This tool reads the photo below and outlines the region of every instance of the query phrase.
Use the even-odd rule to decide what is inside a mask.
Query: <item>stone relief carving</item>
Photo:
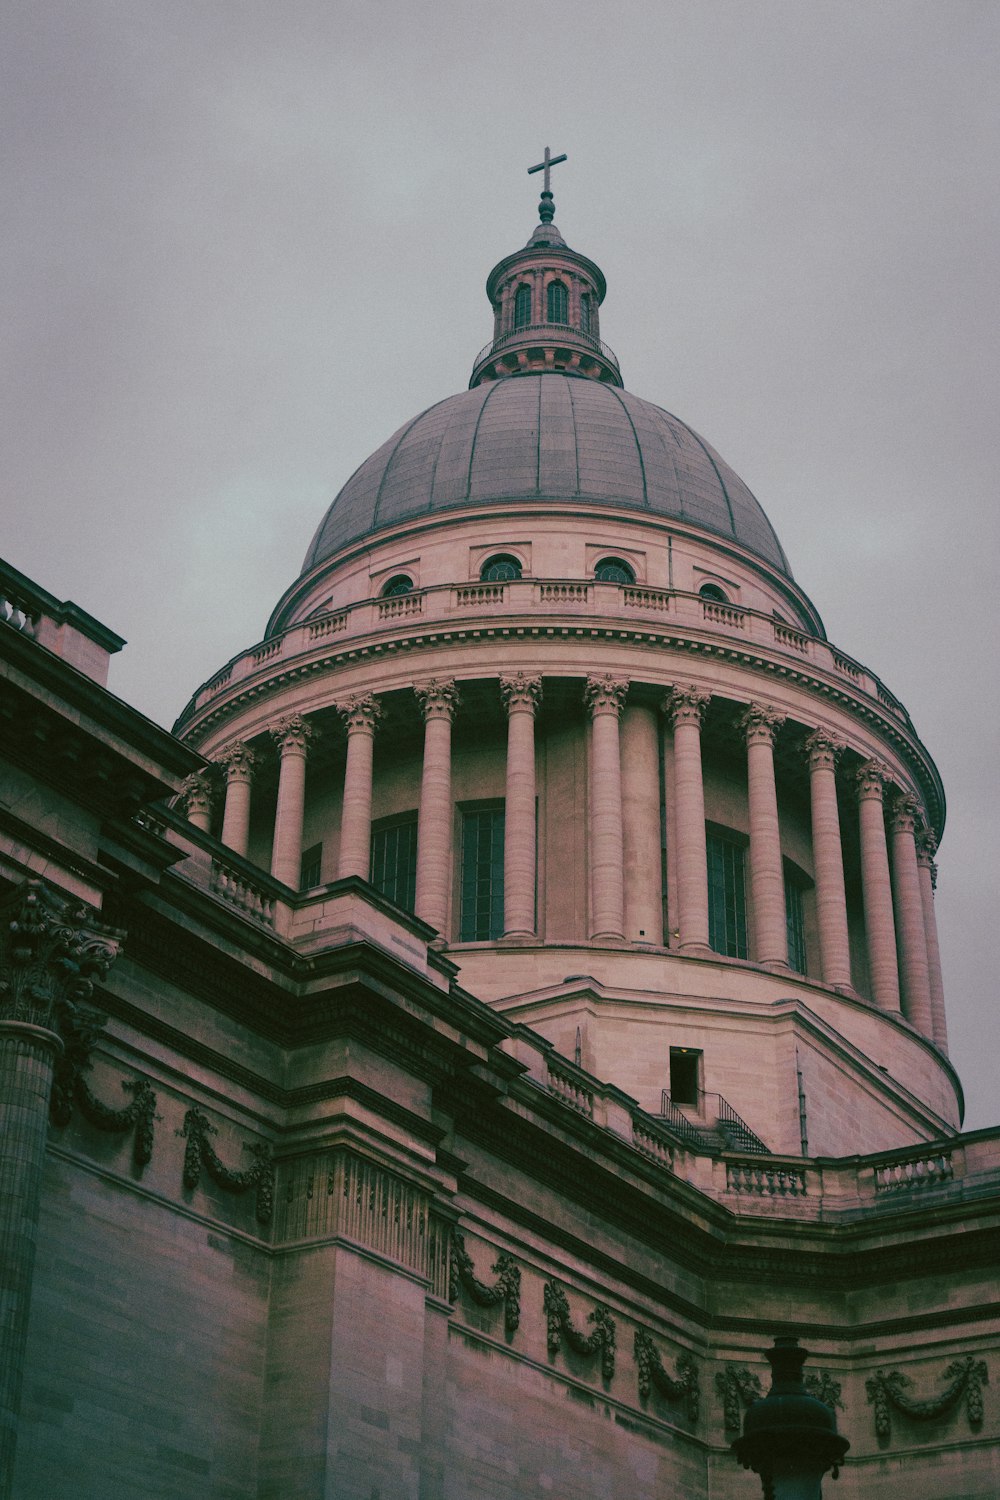
[[[557,1284],[550,1281],[544,1285],[543,1299],[547,1322],[547,1345],[550,1356],[554,1356],[564,1343],[577,1354],[587,1356],[599,1353],[603,1378],[609,1382],[614,1376],[616,1351],[616,1326],[611,1312],[601,1303],[588,1316],[587,1322],[595,1326],[590,1334],[583,1334],[572,1324],[566,1292]]]
[[[700,726],[703,720],[711,699],[711,694],[694,684],[688,685],[676,685],[670,688],[662,702],[662,710],[674,728],[681,724],[688,723]]]
[[[620,717],[630,685],[628,680],[607,673],[602,675],[592,675],[587,678],[584,694],[584,701],[592,716],[603,714],[613,714]]]
[[[741,1431],[743,1410],[762,1395],[760,1376],[744,1367],[728,1365],[722,1370],[717,1372],[715,1378],[716,1389],[723,1402],[725,1432],[737,1432]]]
[[[814,1371],[806,1374],[804,1378],[804,1385],[808,1393],[825,1404],[832,1411],[836,1409],[844,1409],[841,1399],[841,1383],[837,1381],[826,1371]]]
[[[187,1189],[198,1187],[203,1167],[218,1185],[226,1191],[240,1193],[256,1187],[256,1216],[259,1223],[266,1225],[272,1218],[274,1190],[274,1166],[270,1144],[260,1141],[244,1147],[254,1156],[253,1166],[241,1171],[227,1167],[218,1156],[210,1138],[218,1133],[202,1110],[192,1107],[186,1111],[183,1128],[177,1133],[186,1138],[183,1172],[183,1183]]]
[[[101,924],[93,910],[55,894],[42,880],[30,880],[10,894],[0,909],[0,1020],[25,1023],[54,1031],[59,1011],[85,1005],[91,998],[95,982],[103,978],[120,951],[124,933]]]
[[[673,1377],[667,1373],[653,1339],[647,1330],[637,1327],[634,1337],[634,1349],[638,1375],[638,1389],[640,1398],[645,1401],[653,1388],[670,1402],[682,1405],[691,1421],[697,1422],[700,1408],[700,1393],[695,1362],[690,1353],[684,1352],[679,1356],[676,1364],[677,1376]]]
[[[513,675],[500,677],[500,693],[508,714],[519,711],[536,713],[542,698],[542,680],[540,676],[532,676],[519,671]]]
[[[464,1236],[455,1229],[452,1234],[451,1255],[449,1267],[449,1300],[453,1303],[457,1301],[460,1287],[480,1306],[494,1306],[503,1301],[505,1333],[512,1338],[520,1323],[520,1302],[521,1272],[512,1255],[504,1251],[499,1253],[491,1268],[497,1279],[491,1286],[476,1278],[474,1265],[466,1250]]]
[[[865,1382],[868,1401],[874,1408],[875,1429],[879,1438],[891,1438],[891,1413],[893,1409],[917,1421],[928,1421],[954,1412],[963,1399],[970,1428],[978,1428],[983,1420],[982,1387],[989,1382],[986,1361],[968,1355],[950,1363],[940,1377],[951,1382],[937,1398],[916,1400],[906,1393],[913,1381],[900,1370],[879,1370]]]
[[[446,718],[453,721],[460,699],[454,679],[432,679],[424,683],[414,685],[414,691],[425,720],[436,718]]]
[[[63,1052],[56,1062],[50,1104],[50,1118],[54,1126],[65,1127],[70,1121],[74,1105],[89,1122],[97,1128],[110,1133],[133,1131],[133,1163],[139,1171],[150,1161],[153,1149],[157,1098],[146,1077],[120,1080],[122,1089],[132,1096],[129,1102],[117,1109],[105,1103],[94,1094],[85,1075],[90,1070],[92,1049],[106,1023],[106,1017],[91,1007],[61,1005],[57,1013],[57,1028],[63,1043]]]
[[[354,694],[333,705],[343,721],[348,733],[359,732],[374,734],[382,717],[382,707],[377,697],[370,693]]]

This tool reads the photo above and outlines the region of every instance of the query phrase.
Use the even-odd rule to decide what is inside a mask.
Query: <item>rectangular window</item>
[[[504,810],[501,805],[463,812],[462,821],[462,846],[460,942],[494,940],[502,936],[504,927]]]
[[[305,850],[302,854],[300,872],[300,890],[307,890],[321,883],[322,843],[318,843]]]
[[[744,958],[748,957],[745,881],[745,844],[734,837],[719,833],[708,832],[707,837],[708,893],[709,905],[709,943],[713,951],[729,957]]]
[[[795,972],[802,974],[807,973],[804,920],[803,886],[786,864],[784,874],[787,942],[789,967]]]
[[[417,857],[417,813],[410,813],[404,816],[382,824],[373,829],[371,841],[371,883],[379,892],[404,910],[413,911],[415,904],[416,867]]]
[[[670,1047],[670,1093],[671,1101],[676,1104],[697,1106],[699,1102],[701,1052],[693,1049]]]

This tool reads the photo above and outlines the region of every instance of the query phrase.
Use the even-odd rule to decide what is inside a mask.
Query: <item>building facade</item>
[[[813,1385],[853,1443],[839,1481],[844,1497],[906,1489],[917,1500],[1000,1493],[996,1373],[1000,1135],[961,1135],[962,1089],[949,1060],[933,889],[945,794],[906,709],[874,673],[829,642],[760,505],[726,463],[682,421],[625,390],[617,358],[600,337],[603,272],[562,240],[547,190],[532,239],[489,274],[494,336],[474,362],[470,388],[414,417],[347,480],[263,636],[195,693],[169,736],[106,694],[101,670],[118,638],[8,569],[3,576],[7,744],[2,822],[6,1150],[9,1337],[4,1386],[5,1490],[18,1500],[105,1496],[512,1500],[512,1496],[749,1497],[756,1489],[728,1449],[762,1377],[771,1334],[795,1334],[810,1346]]]

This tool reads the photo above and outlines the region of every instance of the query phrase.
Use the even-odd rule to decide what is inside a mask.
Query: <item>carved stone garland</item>
[[[806,1374],[804,1378],[804,1385],[808,1393],[825,1404],[831,1411],[844,1409],[841,1399],[841,1383],[837,1381],[826,1371],[818,1371]]]
[[[921,1401],[915,1400],[905,1393],[913,1381],[900,1370],[880,1370],[865,1382],[868,1402],[874,1407],[875,1429],[879,1438],[891,1437],[891,1408],[919,1421],[929,1421],[949,1413],[957,1408],[964,1395],[966,1412],[970,1427],[978,1428],[983,1420],[982,1386],[989,1383],[986,1362],[969,1354],[949,1364],[941,1377],[952,1382],[939,1397]]]
[[[491,1268],[498,1279],[490,1286],[476,1278],[474,1265],[466,1250],[464,1236],[455,1229],[452,1236],[451,1255],[449,1266],[449,1300],[453,1303],[457,1301],[461,1286],[476,1304],[487,1307],[504,1302],[504,1327],[509,1338],[514,1335],[520,1323],[520,1300],[521,1272],[512,1255],[505,1251],[500,1251]]]
[[[723,1402],[725,1432],[740,1432],[742,1424],[742,1411],[762,1395],[760,1376],[744,1367],[728,1365],[723,1370],[716,1373],[715,1380],[716,1389]]]
[[[700,1393],[695,1362],[689,1353],[683,1352],[676,1362],[677,1378],[671,1377],[665,1369],[652,1337],[645,1329],[637,1328],[634,1337],[634,1349],[638,1375],[639,1398],[646,1401],[652,1387],[672,1403],[683,1405],[692,1424],[697,1421],[700,1407]]]
[[[194,1107],[187,1110],[182,1128],[178,1133],[186,1138],[183,1174],[184,1186],[189,1189],[198,1187],[203,1166],[216,1183],[225,1191],[241,1193],[256,1186],[256,1218],[259,1223],[266,1224],[271,1220],[273,1210],[274,1168],[271,1147],[264,1141],[245,1146],[254,1158],[254,1165],[242,1171],[228,1168],[219,1158],[210,1139],[218,1132],[201,1109]]]
[[[595,1326],[589,1336],[582,1333],[572,1325],[567,1297],[563,1289],[555,1282],[545,1282],[543,1297],[547,1323],[547,1344],[550,1357],[558,1352],[563,1342],[578,1355],[587,1356],[600,1352],[602,1375],[607,1382],[613,1378],[615,1367],[616,1343],[615,1321],[606,1306],[599,1304],[588,1316],[587,1322]]]
[[[117,1109],[106,1104],[93,1093],[85,1076],[91,1065],[90,1054],[107,1018],[90,1007],[60,1005],[57,1009],[57,1023],[64,1050],[56,1062],[50,1106],[50,1117],[53,1125],[61,1128],[68,1124],[75,1104],[86,1119],[98,1129],[114,1134],[133,1130],[133,1163],[139,1171],[150,1161],[153,1149],[157,1098],[146,1077],[120,1080],[122,1089],[133,1096],[129,1103]]]

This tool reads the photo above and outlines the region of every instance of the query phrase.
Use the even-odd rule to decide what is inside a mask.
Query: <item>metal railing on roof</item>
[[[546,322],[526,325],[507,331],[489,342],[481,349],[474,362],[474,369],[490,355],[499,353],[506,346],[523,337],[538,338],[544,335],[548,339],[572,338],[581,342],[596,352],[620,375],[620,366],[616,355],[602,340],[571,325]]]

